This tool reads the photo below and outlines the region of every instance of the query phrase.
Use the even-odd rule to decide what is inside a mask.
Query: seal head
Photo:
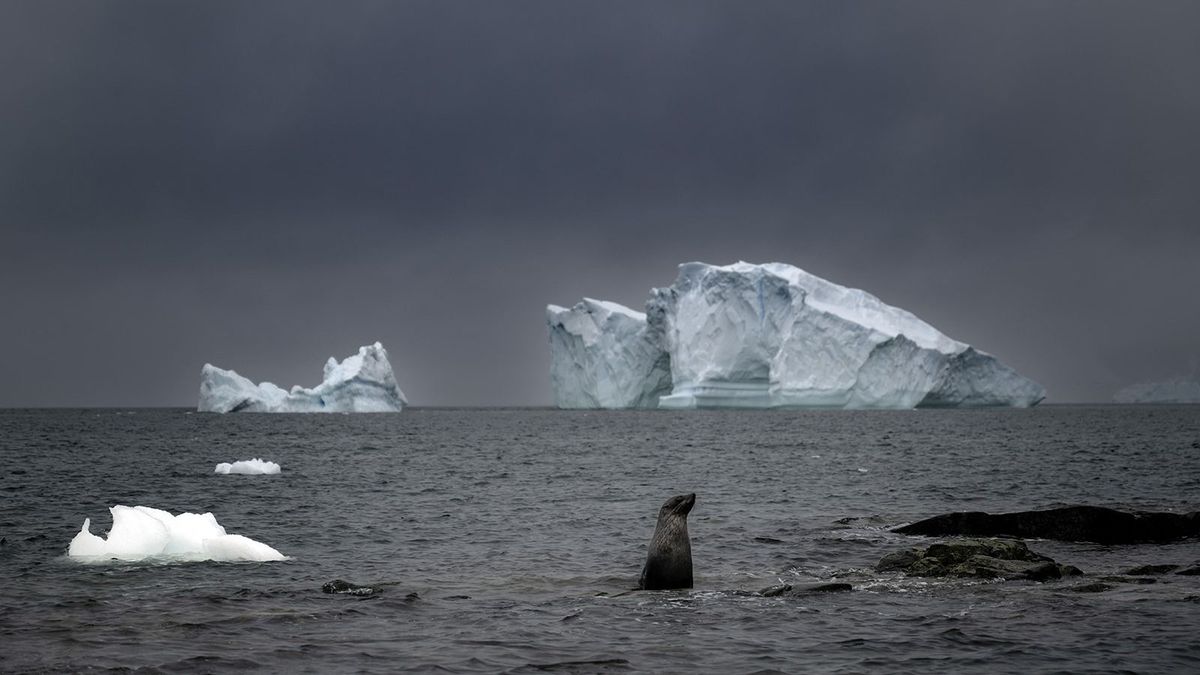
[[[638,588],[642,590],[657,590],[689,588],[693,586],[692,562],[690,542],[687,526],[687,516],[695,502],[695,493],[671,497],[663,504],[659,511],[656,527],[648,549],[647,559],[640,578]]]

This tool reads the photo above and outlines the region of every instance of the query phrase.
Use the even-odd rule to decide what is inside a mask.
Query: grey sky
[[[1051,402],[1105,400],[1124,383],[1186,373],[1200,353],[1200,67],[1200,4],[1192,2],[260,2],[71,2],[11,0],[0,4],[0,349],[0,405],[195,405],[200,366],[206,361],[282,385],[318,383],[324,360],[382,340],[411,402],[428,405],[550,404],[544,304],[571,304],[586,295],[640,307],[651,287],[669,284],[679,262],[787,261],[838,283],[863,288],[1007,362],[1047,387]]]

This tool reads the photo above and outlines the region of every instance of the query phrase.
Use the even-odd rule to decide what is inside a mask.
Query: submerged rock
[[[896,533],[932,536],[1006,536],[1115,544],[1160,543],[1200,535],[1200,512],[1181,514],[1161,512],[1124,512],[1104,507],[1086,506],[1073,506],[1053,509],[995,514],[983,512],[954,512],[933,517],[894,529]]]
[[[1170,564],[1163,564],[1161,565],[1144,565],[1131,568],[1122,573],[1126,575],[1137,576],[1153,576],[1165,574],[1177,570],[1180,565]]]
[[[366,585],[355,584],[341,579],[336,579],[325,583],[322,587],[323,592],[331,594],[343,594],[363,597],[376,595],[382,593],[385,588],[396,586],[400,582],[384,582],[376,584]],[[410,602],[420,599],[416,592],[406,594],[405,600]]]
[[[934,544],[924,549],[916,548],[897,552],[884,556],[876,566],[876,571],[900,571],[911,576],[1023,579],[1042,581],[1080,574],[1078,568],[1057,563],[1050,558],[1030,550],[1023,541],[1002,539],[961,539]]]
[[[1094,593],[1103,592],[1111,590],[1113,586],[1109,584],[1101,582],[1092,582],[1073,586],[1064,589],[1072,592],[1081,593]]]
[[[322,592],[332,594],[344,594],[360,596],[368,596],[376,593],[376,589],[372,587],[355,584],[340,579],[336,579],[325,583],[322,587]]]
[[[782,584],[761,590],[758,594],[764,597],[785,597],[816,593],[832,593],[853,591],[852,584],[841,582],[829,582],[809,585],[800,585]]]

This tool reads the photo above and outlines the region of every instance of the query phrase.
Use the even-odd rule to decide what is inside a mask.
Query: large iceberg
[[[649,334],[646,315],[612,302],[585,299],[570,309],[549,304],[546,311],[552,349],[551,376],[558,406],[564,408],[644,408],[657,406],[659,397],[672,389],[669,357],[659,346],[657,338]]]
[[[1165,381],[1134,384],[1119,390],[1113,397],[1114,403],[1200,403],[1200,376],[1194,375],[1190,377],[1179,377]]]
[[[223,413],[230,412],[399,412],[408,402],[396,381],[384,347],[377,341],[372,345],[361,347],[358,352],[339,363],[332,356],[325,365],[323,383],[313,388],[294,386],[289,392],[269,382],[257,384],[231,370],[226,370],[207,364],[203,366],[198,411]]]
[[[752,407],[898,408],[980,406],[1031,406],[1045,398],[1044,388],[985,353],[950,338],[907,311],[886,304],[863,290],[845,288],[783,263],[752,264],[741,262],[724,267],[692,262],[682,265],[673,285],[652,290],[643,326],[638,320],[642,315],[614,304],[588,300],[567,311],[551,305],[547,311],[552,349],[552,382],[559,407]],[[670,373],[669,391],[664,387],[663,369]],[[612,322],[609,317],[619,312],[626,318]]]

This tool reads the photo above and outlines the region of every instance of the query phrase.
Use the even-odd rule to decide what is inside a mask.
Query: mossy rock
[[[1043,581],[1081,574],[1077,567],[1060,565],[1047,557],[1030,550],[1023,541],[1012,539],[959,539],[933,544],[925,549],[910,549],[888,554],[876,566],[876,571],[901,571],[910,576],[929,577],[989,578],[1023,579]]]

